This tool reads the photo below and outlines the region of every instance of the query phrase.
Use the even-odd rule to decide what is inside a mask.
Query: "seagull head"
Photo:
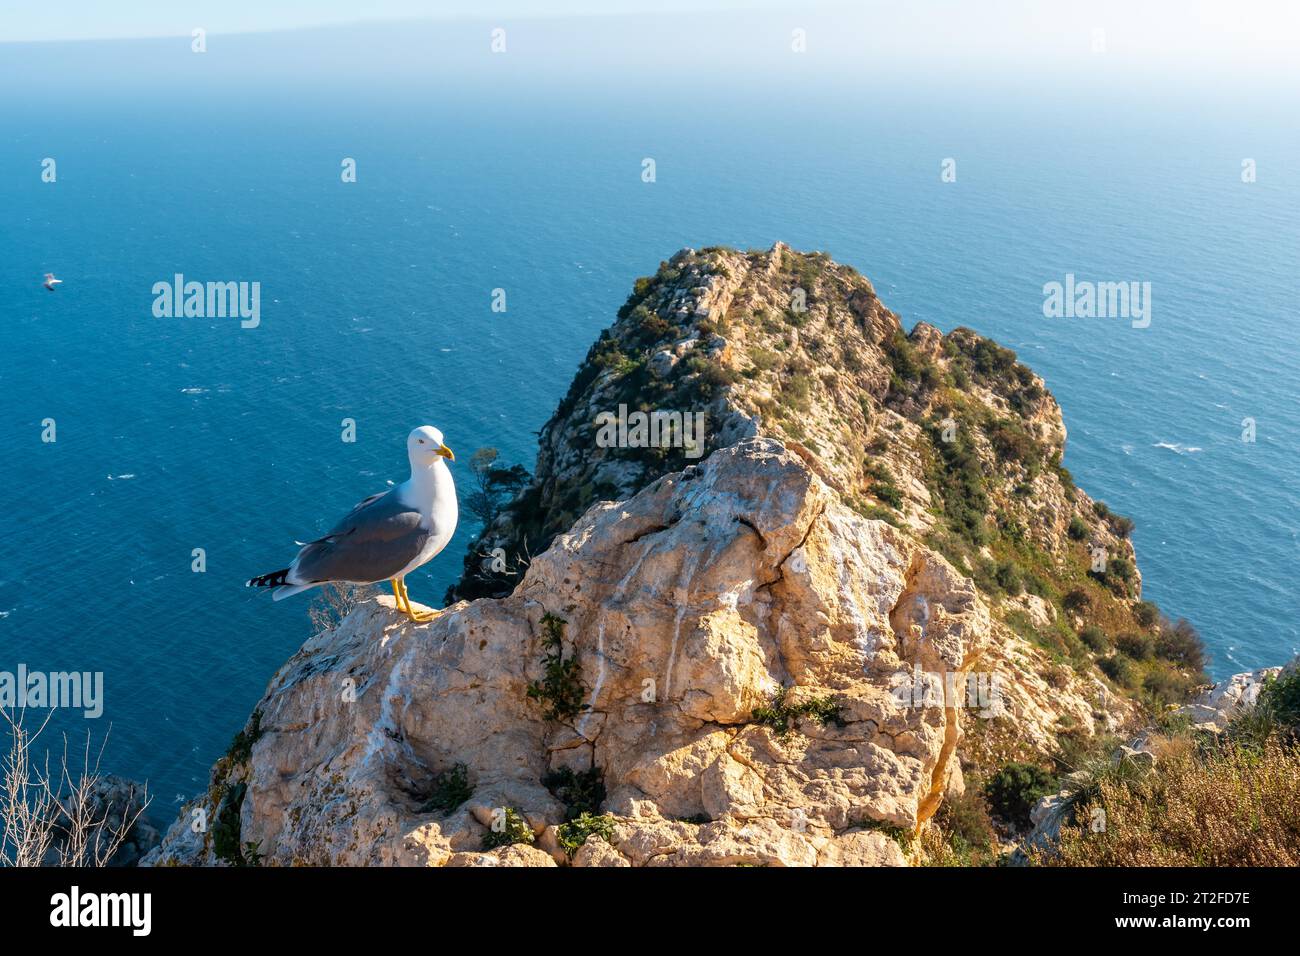
[[[407,436],[408,454],[412,468],[430,467],[440,459],[455,460],[452,450],[445,445],[442,433],[432,426],[425,425],[416,428]]]

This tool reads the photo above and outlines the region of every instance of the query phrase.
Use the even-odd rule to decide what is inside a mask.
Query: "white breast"
[[[445,462],[439,460],[426,473],[415,475],[398,490],[404,503],[420,511],[430,532],[430,536],[419,553],[398,576],[403,576],[425,564],[442,551],[452,539],[458,522],[458,508],[454,482]]]

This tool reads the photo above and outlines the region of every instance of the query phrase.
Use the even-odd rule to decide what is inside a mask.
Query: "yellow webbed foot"
[[[404,581],[395,579],[394,584],[395,594],[400,589],[399,598],[403,609],[414,623],[425,623],[437,617],[441,612],[433,610],[425,610],[417,611],[412,605]]]

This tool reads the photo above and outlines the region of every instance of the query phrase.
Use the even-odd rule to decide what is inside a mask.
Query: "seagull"
[[[56,285],[62,284],[63,280],[55,278],[55,276],[51,273],[46,273],[44,276],[44,287],[50,291],[54,291]]]
[[[274,588],[273,599],[278,601],[321,584],[334,583],[372,584],[390,581],[398,608],[416,622],[432,620],[438,612],[416,611],[411,604],[403,578],[435,557],[450,543],[458,521],[458,508],[455,487],[447,462],[456,460],[439,429],[426,425],[415,428],[406,439],[411,472],[409,480],[362,500],[324,537],[305,544],[288,567],[254,577],[247,582],[247,587]]]

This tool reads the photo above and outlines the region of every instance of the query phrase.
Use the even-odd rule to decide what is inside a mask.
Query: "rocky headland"
[[[1162,725],[1206,683],[1196,633],[1144,601],[1128,521],[1087,496],[1062,465],[1066,436],[1060,410],[1042,380],[1007,350],[967,329],[904,328],[862,275],[819,254],[800,254],[780,244],[767,251],[682,250],[642,280],[590,352],[542,434],[531,481],[482,531],[441,616],[413,624],[384,595],[355,598],[276,673],[253,715],[147,863],[174,864],[546,866],[861,865],[973,862],[971,829],[987,828],[990,856],[1005,856],[1038,823],[1003,801],[1008,767],[1061,771],[1047,785],[1015,795],[1029,804],[1053,792],[1072,763]],[[994,794],[990,825],[970,823],[973,793]],[[688,422],[704,423],[695,446]]]

